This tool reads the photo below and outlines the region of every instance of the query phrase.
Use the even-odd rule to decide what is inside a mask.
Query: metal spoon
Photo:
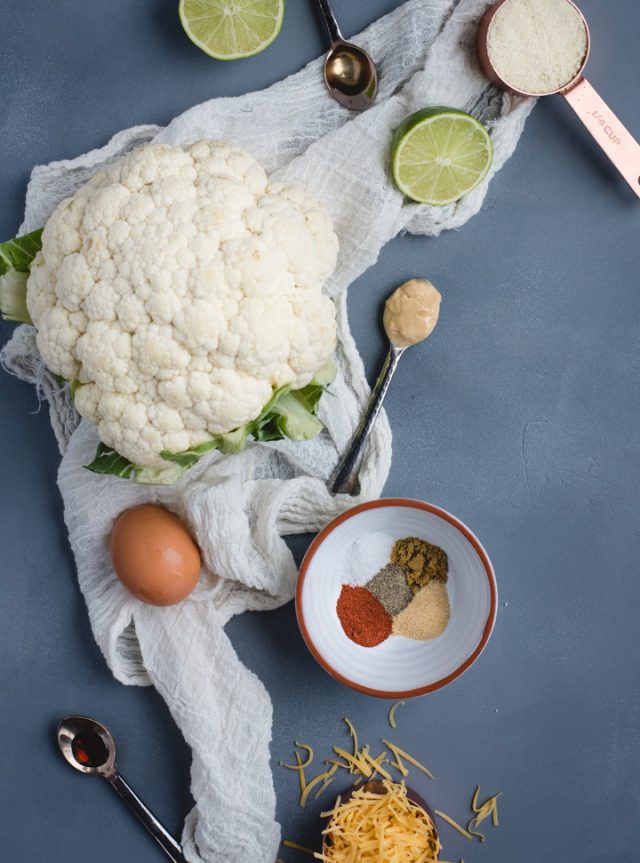
[[[82,773],[99,775],[106,779],[121,798],[139,819],[174,863],[186,863],[180,844],[170,835],[120,775],[115,766],[116,752],[115,742],[109,730],[99,722],[89,717],[72,715],[64,718],[59,724],[57,738],[59,748],[68,763]]]
[[[328,482],[328,487],[331,494],[345,493],[354,495],[359,492],[358,472],[364,448],[378,416],[400,359],[407,348],[424,340],[431,334],[437,322],[440,302],[440,294],[430,281],[423,279],[412,279],[402,285],[388,297],[385,306],[384,323],[386,335],[389,339],[389,351],[372,391],[368,405],[349,446],[338,463]],[[400,311],[406,316],[405,332],[398,329],[396,316]]]
[[[338,102],[351,110],[362,111],[369,107],[375,99],[378,85],[377,69],[370,55],[363,49],[344,39],[341,32],[331,6],[329,0],[318,0],[331,40],[331,46],[325,60],[324,71],[325,82],[331,96]]]

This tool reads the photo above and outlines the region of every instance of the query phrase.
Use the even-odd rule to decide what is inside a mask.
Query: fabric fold
[[[268,694],[259,679],[240,663],[224,630],[220,613],[212,603],[183,603],[167,609],[153,609],[138,603],[134,616],[142,659],[151,681],[167,704],[193,753],[192,790],[197,806],[187,818],[182,842],[188,860],[275,860],[281,833],[275,821],[275,794],[269,766],[272,708]]]

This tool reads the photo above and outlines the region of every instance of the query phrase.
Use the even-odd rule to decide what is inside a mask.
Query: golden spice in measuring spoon
[[[406,349],[428,338],[437,324],[441,299],[441,295],[428,279],[411,279],[395,290],[386,301],[383,319],[385,331],[389,339],[389,351],[372,392],[367,408],[350,444],[329,480],[329,489],[332,494],[344,493],[355,494],[359,488],[358,471],[364,447],[374,425],[400,359]]]

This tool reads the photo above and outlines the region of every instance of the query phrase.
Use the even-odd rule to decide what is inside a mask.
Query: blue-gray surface
[[[504,790],[501,826],[473,848],[444,826],[445,858],[477,863],[554,859],[587,863],[626,863],[640,859],[637,836],[640,795],[640,668],[638,664],[639,554],[640,204],[612,171],[560,98],[537,105],[514,157],[493,183],[483,211],[461,230],[433,239],[397,238],[349,292],[354,334],[372,377],[383,349],[378,320],[382,297],[405,278],[423,274],[433,279],[445,295],[440,325],[427,346],[408,355],[387,402],[396,440],[388,494],[425,498],[454,512],[477,532],[493,559],[501,592],[498,622],[490,646],[475,667],[453,685],[403,707],[396,737],[432,767],[437,783],[416,783],[432,803],[463,820],[476,782],[488,793]],[[161,861],[161,853],[100,781],[81,777],[63,764],[52,742],[56,718],[69,711],[92,713],[110,724],[119,742],[122,771],[176,833],[190,807],[188,751],[159,697],[150,689],[124,688],[112,679],[92,638],[67,542],[55,480],[58,456],[46,413],[29,387],[4,374],[0,379],[0,460],[2,576],[0,580],[0,816],[3,862],[97,863],[116,860]],[[195,102],[263,87],[295,71],[323,50],[323,36],[307,0],[289,0],[282,33],[270,50],[252,60],[220,64],[200,53],[180,31],[175,0],[2,1],[2,110],[0,116],[0,237],[10,237],[20,224],[26,180],[33,164],[73,156],[103,143],[120,128],[144,122],[163,123]],[[267,685],[274,701],[273,763],[290,754],[292,739],[310,741],[321,754],[345,734],[340,719],[348,714],[371,742],[386,734],[386,703],[350,692],[316,666],[298,635],[292,604],[272,614],[246,614],[228,627],[239,654]],[[594,40],[589,76],[639,137],[640,5],[636,0],[584,1]],[[286,837],[315,844],[318,804],[298,810],[294,776],[275,767],[278,811]],[[396,1],[335,1],[347,34],[397,6]]]

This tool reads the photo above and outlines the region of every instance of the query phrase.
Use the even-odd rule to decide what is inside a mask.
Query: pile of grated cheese
[[[382,740],[387,748],[374,757],[368,744],[360,746],[357,732],[352,722],[346,716],[344,719],[352,739],[352,753],[347,752],[342,746],[332,746],[333,752],[338,758],[325,759],[326,769],[309,779],[305,771],[311,766],[315,757],[313,748],[309,744],[295,742],[296,747],[305,751],[307,758],[303,761],[299,751],[295,751],[296,764],[290,764],[280,761],[280,766],[298,773],[300,792],[300,806],[304,809],[313,791],[315,800],[319,798],[333,781],[338,770],[342,770],[354,777],[351,783],[355,786],[366,780],[378,779],[392,781],[393,778],[388,768],[394,768],[403,778],[409,774],[408,764],[420,770],[433,780],[433,775],[428,768],[399,746],[386,739]],[[394,703],[389,712],[389,725],[395,729],[395,710],[405,702]]]
[[[383,738],[385,749],[374,758],[368,744],[361,745],[354,725],[346,716],[344,720],[352,740],[351,753],[339,746],[332,746],[336,758],[324,759],[325,768],[309,779],[306,772],[315,761],[315,752],[309,744],[296,742],[295,764],[280,762],[281,766],[298,773],[301,807],[305,807],[310,798],[318,799],[338,775],[349,778],[354,789],[347,801],[341,802],[344,796],[338,798],[332,810],[321,813],[321,817],[332,819],[322,835],[325,840],[322,853],[286,838],[282,844],[287,848],[305,853],[325,863],[446,863],[438,858],[441,846],[436,829],[428,813],[408,798],[404,778],[408,776],[410,767],[417,768],[430,778],[434,778],[428,768],[395,743]],[[468,840],[484,842],[486,837],[477,828],[488,818],[495,828],[499,825],[498,804],[501,792],[479,802],[480,786],[476,786],[471,802],[472,816],[465,828],[444,812],[436,809],[434,814]],[[400,701],[392,705],[387,715],[390,728],[396,729],[395,713],[406,702]],[[384,794],[368,789],[367,782],[371,780],[380,780],[386,790]],[[394,781],[390,770],[396,770],[403,779],[399,782]],[[304,749],[305,759],[297,749]]]
[[[325,863],[381,863],[436,863],[441,847],[432,821],[423,809],[408,798],[405,784],[384,781],[385,793],[373,793],[363,788],[356,789],[348,801],[341,803],[339,797],[333,810],[321,814],[331,819],[323,833],[325,840],[323,853],[313,855]]]

